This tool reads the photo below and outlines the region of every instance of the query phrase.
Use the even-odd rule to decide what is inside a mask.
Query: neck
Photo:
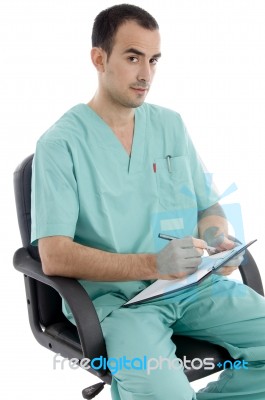
[[[128,108],[116,105],[105,100],[96,93],[94,97],[88,102],[88,106],[91,108],[114,130],[123,128],[133,123],[134,119],[134,108]]]

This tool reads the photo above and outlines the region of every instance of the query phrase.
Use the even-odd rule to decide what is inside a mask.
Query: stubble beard
[[[141,106],[144,103],[146,96],[140,94],[136,94],[136,98],[135,100],[131,97],[133,96],[125,95],[118,95],[114,96],[114,95],[111,96],[112,102],[120,105],[126,108],[137,108]]]

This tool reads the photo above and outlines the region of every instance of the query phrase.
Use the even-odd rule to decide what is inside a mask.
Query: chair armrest
[[[242,277],[243,283],[247,285],[261,295],[264,296],[264,291],[262,282],[260,274],[257,266],[256,263],[248,249],[246,249],[243,262],[242,263],[239,267],[239,270]]]
[[[68,304],[74,317],[83,353],[83,357],[92,359],[100,356],[107,357],[105,342],[98,317],[94,306],[89,296],[80,283],[76,279],[56,276],[48,276],[43,273],[41,263],[31,257],[27,249],[23,247],[17,250],[14,255],[13,262],[15,268],[27,276],[50,286],[56,290],[65,300]]]

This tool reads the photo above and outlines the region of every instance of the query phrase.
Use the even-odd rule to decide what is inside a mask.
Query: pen
[[[162,239],[169,240],[169,241],[175,239],[180,239],[179,237],[171,236],[172,235],[163,234],[159,233],[158,237]],[[207,245],[206,249],[213,252],[218,252],[217,249],[211,246],[209,246]]]
[[[169,155],[168,155],[165,157],[167,161],[168,169],[169,173],[173,172],[172,171],[171,166],[171,158],[173,158]]]

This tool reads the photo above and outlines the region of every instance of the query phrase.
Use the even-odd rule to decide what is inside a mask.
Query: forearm
[[[228,236],[228,223],[226,217],[222,208],[217,202],[216,204],[203,211],[199,213],[198,220],[198,225],[199,237],[206,241],[207,243],[214,237],[221,235]]]
[[[123,281],[142,280],[157,279],[156,262],[155,255],[149,254],[119,254],[107,252],[81,245],[72,241],[70,238],[60,237],[44,238],[39,240],[39,249],[44,272],[48,275],[55,275],[95,281]]]

